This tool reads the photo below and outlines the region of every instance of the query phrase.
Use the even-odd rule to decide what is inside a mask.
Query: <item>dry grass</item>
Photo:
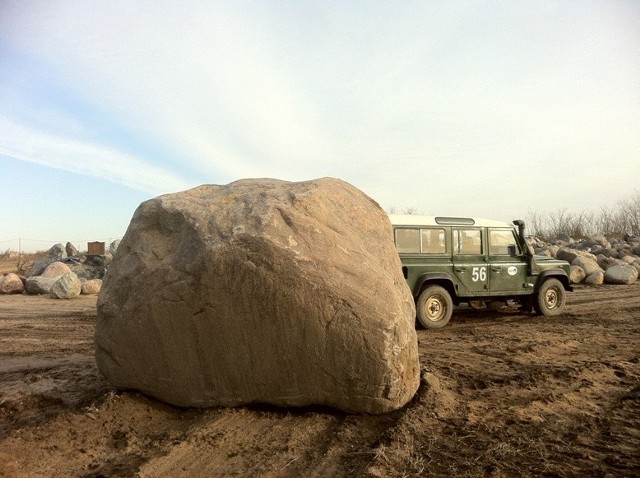
[[[28,269],[32,265],[34,261],[44,259],[48,257],[48,251],[40,251],[33,253],[20,254],[16,255],[17,253],[8,251],[1,255],[0,256],[0,274],[15,273],[22,276]]]

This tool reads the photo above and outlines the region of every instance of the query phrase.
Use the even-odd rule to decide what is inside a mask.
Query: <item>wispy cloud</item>
[[[190,186],[188,182],[172,173],[125,153],[106,147],[61,136],[54,136],[14,122],[8,118],[0,116],[0,155],[66,171],[96,177],[123,184],[131,188],[154,194],[170,192],[185,189]]]
[[[497,6],[473,1],[443,5],[407,3],[363,7],[347,2],[99,2],[7,2],[0,7],[0,43],[39,66],[37,78],[14,78],[9,88],[27,98],[30,84],[55,83],[85,109],[82,125],[92,129],[92,135],[76,135],[13,115],[0,103],[4,131],[0,135],[0,152],[26,161],[96,176],[150,192],[182,189],[192,177],[201,182],[226,182],[243,177],[272,176],[294,180],[331,174],[350,181],[387,205],[422,205],[431,212],[476,206],[473,195],[456,193],[476,188],[485,192],[487,204],[499,204],[508,196],[511,208],[527,209],[533,197],[545,196],[549,201],[594,200],[587,186],[559,187],[586,165],[592,170],[615,155],[619,166],[602,172],[601,182],[623,176],[631,186],[631,175],[616,172],[630,170],[638,158],[638,84],[640,68],[636,57],[638,8],[631,4],[586,4],[581,10],[564,3]],[[129,146],[100,128],[98,118],[114,125],[142,146],[153,145],[163,158],[141,157]],[[73,119],[75,112],[53,94],[49,101],[62,117]],[[499,181],[500,189],[486,186]]]

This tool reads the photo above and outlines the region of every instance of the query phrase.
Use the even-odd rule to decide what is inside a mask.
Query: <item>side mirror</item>
[[[508,245],[508,254],[511,256],[516,256],[517,254],[517,249],[516,245],[511,244],[513,245]]]

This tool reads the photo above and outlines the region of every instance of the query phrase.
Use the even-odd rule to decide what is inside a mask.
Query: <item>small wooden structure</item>
[[[93,241],[95,242],[88,242],[87,245],[88,255],[92,255],[103,256],[105,255],[105,242]]]

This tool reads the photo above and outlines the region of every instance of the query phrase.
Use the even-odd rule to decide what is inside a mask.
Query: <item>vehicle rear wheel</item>
[[[420,324],[427,329],[438,329],[444,327],[449,321],[451,317],[453,309],[453,302],[449,293],[445,288],[436,285],[432,285],[426,287],[421,293],[417,302],[417,317]]]
[[[564,287],[560,281],[551,277],[543,282],[538,291],[534,301],[534,307],[536,312],[545,316],[556,316],[562,314],[566,300],[566,296]]]

